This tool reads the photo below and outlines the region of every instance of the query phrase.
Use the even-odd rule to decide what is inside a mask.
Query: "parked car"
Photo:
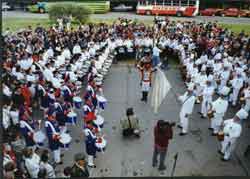
[[[5,2],[3,3],[2,4],[2,11],[7,11],[11,9],[9,5],[8,6],[6,2]]]
[[[208,9],[200,10],[200,15],[205,16],[213,16],[221,14],[219,13],[224,9],[210,8],[206,8]]]
[[[239,17],[246,17],[247,16],[246,12],[243,11],[236,8],[230,8],[226,9],[222,11],[221,12],[221,16],[223,16],[224,18],[224,16]]]
[[[119,12],[129,11],[133,10],[133,6],[127,6],[123,4],[121,4],[113,8],[113,11],[121,11]]]
[[[246,17],[250,17],[250,10],[242,10],[246,15]]]

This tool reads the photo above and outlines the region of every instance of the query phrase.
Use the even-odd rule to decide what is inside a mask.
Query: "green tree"
[[[88,20],[90,15],[93,12],[88,7],[81,4],[62,3],[61,3],[57,3],[59,4],[54,4],[50,6],[48,10],[49,16],[52,21],[56,21],[59,18],[68,17],[72,17],[73,21],[75,21],[79,23],[84,23]]]

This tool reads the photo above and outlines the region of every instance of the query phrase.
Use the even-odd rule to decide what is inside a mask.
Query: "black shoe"
[[[201,115],[201,118],[203,119],[207,118],[205,116]]]
[[[89,165],[87,166],[90,168],[96,168],[96,165],[91,166]]]
[[[187,133],[184,133],[182,132],[178,134],[181,136],[187,135]]]
[[[226,162],[230,160],[228,159],[221,158],[221,161]]]
[[[212,130],[214,129],[210,127],[207,129]]]
[[[182,129],[183,127],[181,125],[177,125],[178,128]]]
[[[160,171],[166,170],[166,166],[162,166],[157,169]]]
[[[54,163],[57,165],[62,165],[63,163],[63,161],[62,161],[58,163]]]
[[[154,169],[157,165],[158,164],[153,164],[152,166]]]
[[[212,133],[211,136],[217,136],[219,134],[215,133]]]
[[[218,153],[223,156],[225,155],[223,154],[225,153],[221,152],[221,150],[218,150]]]

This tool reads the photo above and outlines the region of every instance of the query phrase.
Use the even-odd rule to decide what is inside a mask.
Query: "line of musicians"
[[[191,37],[186,34],[178,36],[178,41],[165,36],[161,37],[159,42],[164,49],[172,49],[171,52],[178,54],[180,61],[180,66],[179,66],[182,77],[187,87],[187,91],[183,95],[179,95],[178,98],[182,105],[180,113],[180,123],[178,126],[181,130],[180,136],[188,135],[189,118],[192,114],[195,103],[197,104],[201,104],[200,112],[201,118],[208,118],[210,122],[209,130],[212,130],[212,136],[218,136],[218,138],[221,142],[222,147],[219,151],[222,156],[222,161],[228,161],[235,146],[236,142],[242,131],[242,121],[247,118],[250,108],[250,70],[248,67],[247,61],[241,57],[237,57],[229,56],[226,51],[219,49],[219,47],[203,52],[200,57],[197,56],[196,47]],[[225,115],[230,104],[234,107],[240,108],[233,118],[225,120]],[[216,100],[216,95],[218,96]]]

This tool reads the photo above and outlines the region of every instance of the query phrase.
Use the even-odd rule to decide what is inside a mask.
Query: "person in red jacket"
[[[163,120],[158,120],[158,121],[154,129],[154,149],[152,166],[155,167],[157,166],[157,158],[159,154],[160,156],[160,161],[159,168],[157,168],[161,171],[166,169],[166,167],[164,163],[166,155],[169,142],[169,140],[171,140],[173,136],[173,132],[172,127],[176,124],[174,123],[172,124]]]

